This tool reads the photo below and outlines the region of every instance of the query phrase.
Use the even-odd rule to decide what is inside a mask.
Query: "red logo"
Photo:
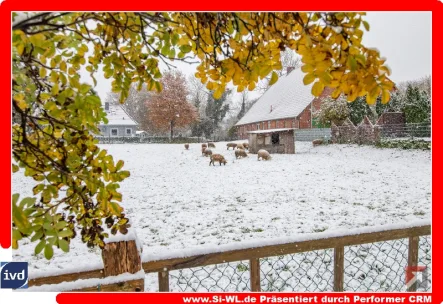
[[[427,271],[427,267],[425,266],[406,266],[405,270],[406,270],[405,274],[406,282],[406,287],[409,288],[416,283],[416,288],[422,288],[426,289],[427,287],[428,282]]]

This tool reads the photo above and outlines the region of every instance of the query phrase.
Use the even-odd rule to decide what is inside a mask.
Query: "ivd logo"
[[[11,289],[28,288],[28,262],[0,262],[0,288]]]

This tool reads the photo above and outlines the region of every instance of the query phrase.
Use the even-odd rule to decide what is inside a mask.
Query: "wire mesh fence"
[[[354,291],[358,292],[373,291],[406,291],[406,267],[408,263],[408,239],[395,240],[344,247],[344,291]],[[334,249],[329,249],[321,250],[263,258],[260,259],[260,283],[261,291],[277,292],[294,291],[300,292],[329,291],[334,291]],[[203,291],[216,292],[239,292],[251,290],[249,261],[240,261],[172,271],[170,273],[170,291],[199,292]],[[431,291],[431,236],[420,237],[419,246],[419,264],[427,267],[420,280],[427,282],[419,284],[418,291]]]
[[[249,261],[240,261],[238,262],[226,263],[180,270],[170,272],[170,291],[194,292],[209,291],[207,292],[228,291],[250,291],[250,278]]]
[[[380,126],[380,134],[381,138],[431,138],[431,124],[427,123],[411,123],[409,124],[389,124]]]

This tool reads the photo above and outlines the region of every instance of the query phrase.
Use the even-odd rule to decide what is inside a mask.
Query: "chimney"
[[[105,102],[105,111],[109,111],[109,102]]]
[[[291,72],[296,68],[292,66],[288,66],[290,67],[287,67],[287,74],[289,74]]]

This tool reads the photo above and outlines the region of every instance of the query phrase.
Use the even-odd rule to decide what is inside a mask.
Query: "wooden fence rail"
[[[266,246],[197,255],[181,258],[165,259],[141,263],[141,268],[147,273],[158,273],[159,291],[165,292],[169,290],[169,271],[205,266],[230,262],[249,260],[251,291],[261,291],[260,282],[260,258],[264,258],[319,250],[334,249],[334,291],[344,291],[344,247],[378,242],[405,239],[409,239],[408,258],[408,266],[418,266],[419,236],[431,235],[431,225],[423,225],[414,227],[355,234],[343,235],[335,237],[321,238],[284,244],[270,245]],[[59,275],[57,276],[29,279],[29,286],[37,286],[45,284],[54,284],[81,279],[98,278],[106,277],[103,268],[86,272]],[[140,258],[124,257],[125,263],[134,263],[138,264],[133,271],[139,268]],[[415,284],[408,288],[408,291],[416,291],[417,286]],[[124,290],[135,287],[131,285]],[[139,283],[135,288],[140,289]],[[131,268],[129,264],[125,268]],[[115,257],[112,262],[116,262]]]

